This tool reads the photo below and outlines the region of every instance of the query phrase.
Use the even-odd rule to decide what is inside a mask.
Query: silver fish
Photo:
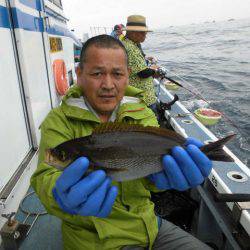
[[[46,151],[46,155],[45,162],[50,165],[62,170],[79,157],[84,156],[90,160],[90,164],[89,171],[100,169],[104,169],[109,177],[116,181],[126,181],[144,177],[162,170],[162,157],[166,154],[171,154],[171,149],[175,146],[184,146],[186,139],[177,133],[171,130],[155,127],[144,127],[141,125],[132,125],[120,123],[104,123],[96,128],[91,135],[67,141],[53,148]],[[222,150],[223,145],[235,135],[230,135],[217,141],[204,146],[200,149],[212,160],[227,161],[233,161],[233,159]]]

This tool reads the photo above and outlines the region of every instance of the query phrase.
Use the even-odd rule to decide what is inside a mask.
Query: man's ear
[[[132,68],[128,67],[128,72],[129,76],[131,73],[131,69]]]
[[[78,65],[75,70],[77,77],[77,85],[80,86],[81,84],[80,85],[81,79],[81,77],[83,69]]]
[[[82,73],[82,70],[80,66],[78,65],[76,68],[76,73],[77,77],[80,77]]]

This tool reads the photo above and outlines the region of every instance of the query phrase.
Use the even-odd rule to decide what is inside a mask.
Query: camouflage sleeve
[[[138,48],[134,44],[127,42],[124,43],[124,44],[128,54],[128,64],[131,71],[131,75],[135,75],[141,71],[147,69],[147,65],[146,64],[145,59]]]

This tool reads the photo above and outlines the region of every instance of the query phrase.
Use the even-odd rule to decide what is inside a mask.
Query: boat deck
[[[236,160],[232,163],[214,162],[213,170],[209,178],[214,187],[221,193],[249,193],[250,187],[249,169],[241,162],[226,148],[224,149],[234,156]],[[38,249],[44,250],[45,249],[55,250],[62,249],[61,227],[61,223],[59,219],[53,216],[47,214],[45,215],[40,215],[26,238],[22,243],[19,249],[23,250]],[[165,114],[173,128],[184,136],[190,136],[195,137],[202,141],[215,140],[216,138],[209,130],[202,125],[192,116],[188,114],[189,112],[180,102],[178,102],[172,106],[171,111],[166,111]],[[26,198],[22,204],[22,206],[25,210],[36,213],[45,211],[43,207],[35,194],[32,194]],[[239,221],[248,234],[250,234],[250,209],[245,209],[242,213]],[[246,181],[239,181],[228,178],[228,172],[235,171],[247,176]],[[170,92],[165,90],[161,85],[160,99],[164,102],[170,102],[173,98]],[[220,220],[220,216],[216,215],[217,212],[211,201],[204,201],[207,203],[211,203],[209,209],[213,216],[213,220]],[[16,219],[22,223],[27,215],[19,209],[16,215]],[[233,249],[239,249],[237,243],[234,243],[234,239],[229,231],[227,236],[231,244],[237,246]],[[206,212],[205,212],[199,222],[205,224],[206,218]],[[228,207],[232,210],[234,203],[228,203]],[[224,230],[225,226],[222,222],[220,226],[222,231]],[[32,218],[28,218],[27,223],[32,223]],[[187,114],[186,116],[178,116],[178,114]],[[207,235],[207,227],[203,230]],[[213,233],[213,229],[210,228],[211,234]],[[28,193],[32,192],[31,187],[28,192]],[[201,187],[199,187],[201,192],[199,193],[202,195]],[[208,216],[207,221],[211,221]]]
[[[213,162],[213,168],[209,178],[212,184],[216,190],[220,193],[224,193],[228,194],[232,193],[237,194],[249,194],[250,190],[250,169],[245,165],[224,145],[224,150],[236,161],[232,162]],[[199,122],[181,103],[182,102],[177,101],[171,108],[171,110],[165,111],[165,115],[168,121],[174,129],[184,136],[187,137],[194,137],[205,143],[211,141],[213,141],[217,139],[214,134]],[[242,210],[239,222],[250,236],[250,202],[246,202],[243,204],[238,203]],[[173,96],[174,90],[172,93],[163,86],[156,82],[158,84],[159,98],[162,102],[169,102],[173,100]],[[234,202],[227,203],[227,204],[231,211],[234,207]]]
[[[33,249],[40,250],[58,250],[63,249],[62,243],[61,228],[61,220],[54,216],[52,216],[46,213],[45,215],[40,215],[37,219],[27,236],[23,241],[20,246],[19,250],[35,250]],[[31,187],[27,193],[28,194],[32,192],[33,193],[24,200],[22,204],[22,208],[28,212],[33,213],[42,213],[46,211],[43,206],[36,195]],[[26,213],[22,212],[20,207],[15,217],[21,224],[24,221],[27,215]],[[29,224],[31,225],[36,216],[30,216],[25,223]],[[0,247],[0,250],[4,249]]]

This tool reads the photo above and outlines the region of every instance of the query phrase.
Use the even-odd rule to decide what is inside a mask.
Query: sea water
[[[237,137],[227,145],[237,156],[241,160],[250,167],[250,19],[244,20],[235,20],[219,22],[214,22],[181,26],[172,26],[149,33],[146,40],[143,44],[143,48],[148,56],[155,56],[158,60],[158,64],[163,66],[171,72],[169,76],[183,84],[187,88],[202,95],[202,98],[191,94],[187,91],[183,89],[176,92],[191,112],[196,108],[203,105],[208,105],[202,99],[209,102],[208,107],[222,112],[224,115],[223,119],[216,125],[208,127],[218,138],[232,131],[237,132]],[[176,78],[177,75],[182,78]]]

